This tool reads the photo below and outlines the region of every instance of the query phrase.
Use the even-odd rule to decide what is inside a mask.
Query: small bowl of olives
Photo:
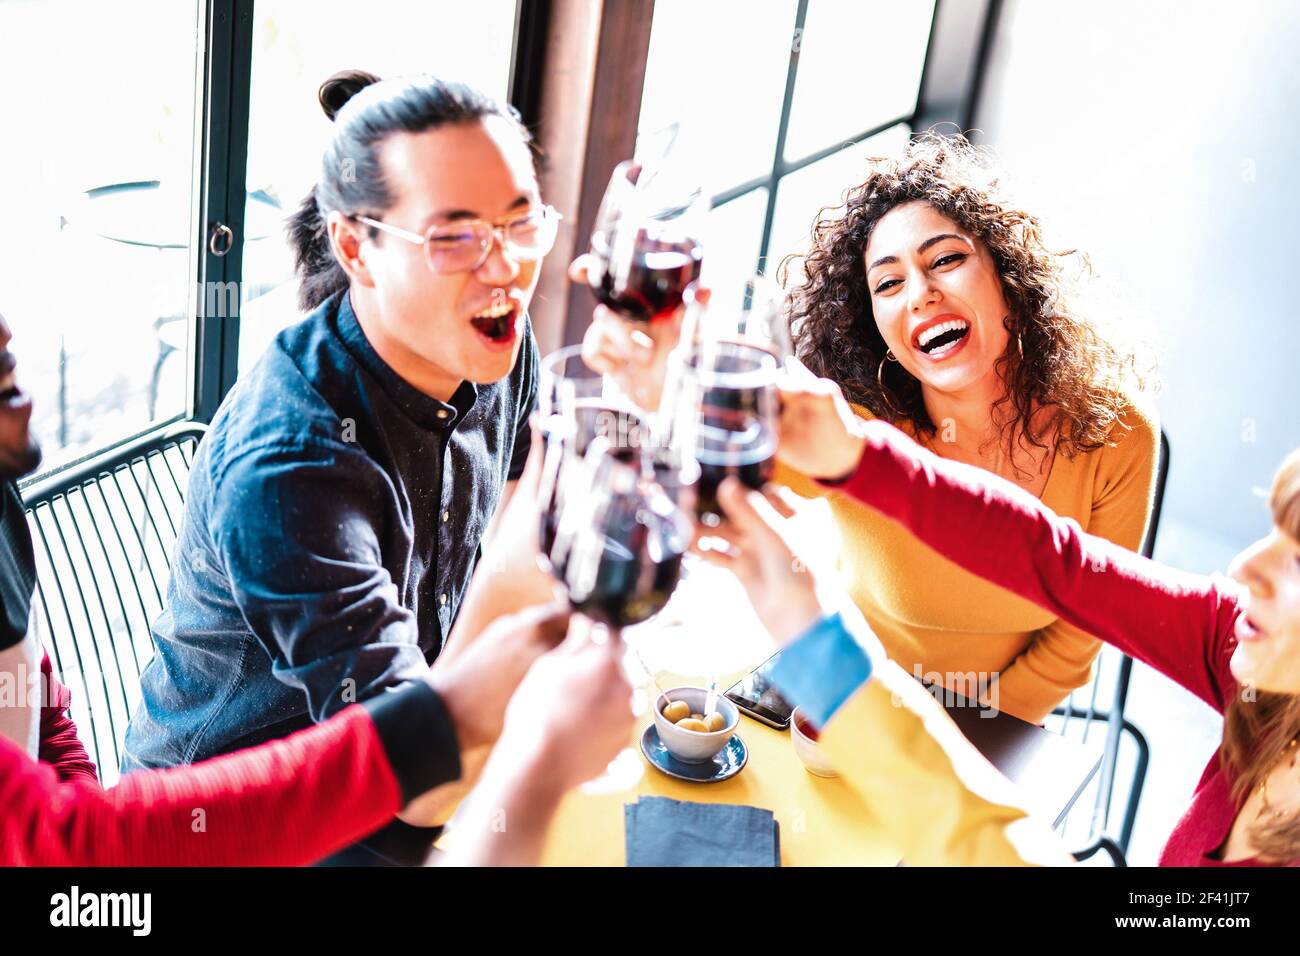
[[[676,759],[689,763],[703,763],[712,759],[726,744],[732,735],[739,721],[739,712],[735,705],[723,695],[718,694],[711,713],[704,712],[708,696],[707,688],[678,687],[661,694],[656,702],[654,718],[658,733],[665,746]]]

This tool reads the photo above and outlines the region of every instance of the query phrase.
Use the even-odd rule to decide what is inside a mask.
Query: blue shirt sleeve
[[[822,728],[831,717],[871,676],[872,665],[869,657],[852,637],[838,612],[821,618],[781,651],[771,673],[771,678],[786,699],[801,708],[815,725]]]

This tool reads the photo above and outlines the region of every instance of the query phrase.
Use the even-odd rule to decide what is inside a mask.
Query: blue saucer
[[[645,729],[640,742],[642,753],[652,766],[670,777],[690,782],[709,783],[725,780],[740,772],[747,763],[748,751],[741,737],[734,733],[721,750],[711,760],[700,763],[689,763],[679,760],[670,753],[660,738],[656,726],[652,723]]]

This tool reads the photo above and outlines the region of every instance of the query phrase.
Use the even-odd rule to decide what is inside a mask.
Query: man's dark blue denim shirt
[[[276,738],[425,674],[449,633],[478,557],[480,539],[505,487],[522,472],[530,441],[528,418],[536,398],[537,350],[529,325],[512,374],[490,385],[463,384],[447,404],[420,393],[389,368],[365,338],[344,291],[283,333],[225,399],[195,456],[165,610],[152,627],[156,653],[142,675],[142,701],[127,730],[123,772],[193,762]]]

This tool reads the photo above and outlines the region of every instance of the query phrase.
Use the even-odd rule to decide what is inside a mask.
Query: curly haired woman
[[[963,139],[927,134],[912,141],[900,158],[871,160],[866,182],[846,192],[842,207],[822,211],[802,263],[803,279],[793,291],[791,320],[796,353],[813,372],[839,384],[861,417],[885,419],[940,456],[978,466],[1018,484],[1060,515],[1075,519],[1083,529],[1131,549],[1139,548],[1150,511],[1159,429],[1152,415],[1134,405],[1144,379],[1134,355],[1121,350],[1073,310],[1064,259],[1046,247],[1037,220],[1002,197],[988,155]],[[843,538],[842,563],[853,598],[893,658],[912,673],[985,700],[1017,716],[1039,723],[1072,690],[1088,682],[1100,645],[1091,635],[950,563],[877,514],[846,499],[828,499]],[[779,477],[806,495],[823,494],[788,470]]]

